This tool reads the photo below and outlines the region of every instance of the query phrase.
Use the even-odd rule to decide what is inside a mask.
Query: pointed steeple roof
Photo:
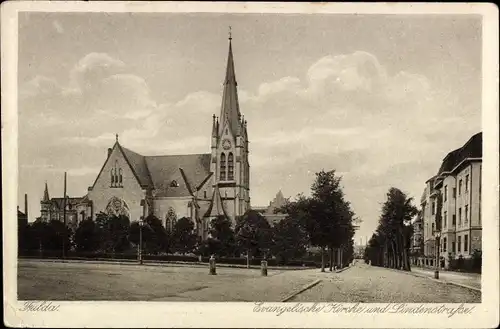
[[[230,33],[229,42],[229,47],[226,71],[221,109],[221,113],[219,119],[220,123],[219,130],[219,136],[222,132],[227,121],[228,123],[233,135],[236,136],[239,129],[240,121],[239,123],[240,113],[237,91],[237,85],[234,66],[232,47],[232,38]]]
[[[45,182],[45,187],[43,199],[42,201],[46,202],[50,201],[48,189],[47,182]]]

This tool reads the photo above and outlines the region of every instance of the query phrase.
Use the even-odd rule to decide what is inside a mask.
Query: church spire
[[[43,199],[44,200],[41,200],[45,202],[50,201],[48,190],[47,182],[45,182],[45,187]]]
[[[236,82],[234,65],[232,47],[232,38],[231,27],[229,33],[229,47],[226,71],[221,109],[221,113],[219,118],[220,124],[219,136],[222,132],[227,122],[234,136],[236,133],[239,123],[240,112],[237,91],[237,82]]]

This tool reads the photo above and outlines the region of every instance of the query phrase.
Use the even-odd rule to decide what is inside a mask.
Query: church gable
[[[111,150],[92,187],[94,189],[99,187],[100,189],[107,188],[121,188],[132,185],[137,186],[137,185],[141,186],[142,185],[137,175],[117,141]]]

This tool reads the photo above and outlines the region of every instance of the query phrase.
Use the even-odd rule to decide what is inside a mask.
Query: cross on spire
[[[116,142],[118,142],[118,134],[116,134]]]
[[[233,27],[229,26],[229,40],[232,40],[232,28]]]

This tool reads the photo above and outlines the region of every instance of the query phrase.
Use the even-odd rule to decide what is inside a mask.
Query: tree
[[[236,242],[235,239],[235,234],[232,228],[232,223],[227,217],[223,216],[218,216],[211,220],[209,232],[210,236],[209,241],[209,248],[212,253],[217,254],[223,256],[230,256],[234,255]]]
[[[88,219],[81,221],[74,235],[74,239],[76,250],[81,251],[85,251],[89,252],[97,250],[99,247],[99,233],[98,228],[96,224],[92,219],[88,218]]]
[[[142,229],[142,241],[143,243],[142,248],[145,253],[157,254],[161,252],[169,252],[169,242],[170,238],[167,230],[163,227],[162,222],[158,218],[153,215],[148,215],[144,221]],[[133,221],[130,226],[130,232],[129,239],[131,243],[138,245],[140,240],[140,226],[138,221]]]
[[[115,216],[113,215],[109,216],[102,212],[96,215],[96,225],[100,233],[99,240],[100,250],[113,253],[118,252],[122,252],[126,250],[130,247],[129,239],[130,227],[130,219],[126,216]]]
[[[322,256],[322,271],[324,271],[325,263],[324,254],[326,246],[330,248],[330,267],[334,259],[332,254],[334,249],[344,248],[354,236],[354,229],[353,225],[354,215],[350,207],[350,203],[344,199],[344,194],[341,187],[341,177],[335,176],[335,169],[327,172],[323,171],[316,173],[316,178],[312,186],[311,215],[311,220],[308,226],[308,231],[312,244],[321,248]]]
[[[390,188],[387,194],[387,199],[383,205],[377,229],[375,233],[370,240],[365,255],[372,264],[372,265],[381,266],[399,269],[410,270],[409,251],[413,230],[411,220],[418,212],[417,208],[412,204],[413,200],[400,190],[396,188]]]
[[[321,271],[325,270],[325,249],[328,247],[330,251],[330,267],[332,270],[333,256],[334,249],[342,250],[345,261],[352,258],[353,249],[350,245],[354,235],[354,222],[359,220],[355,218],[349,202],[345,200],[341,185],[341,177],[337,177],[334,170],[328,171],[323,170],[315,174],[317,175],[311,187],[312,197],[306,197],[303,195],[299,195],[296,201],[289,202],[278,211],[289,215],[289,217],[294,219],[296,224],[303,228],[307,235],[310,245],[320,247],[322,264]]]
[[[272,230],[272,244],[271,251],[273,255],[275,255],[282,264],[286,264],[288,260],[301,257],[305,254],[308,242],[307,235],[303,228],[295,222],[294,218],[288,217],[275,224]]]
[[[178,252],[183,254],[191,252],[195,249],[197,239],[196,235],[194,231],[194,224],[192,220],[186,217],[182,217],[176,222],[172,233],[173,251]]]
[[[249,266],[249,260],[252,255],[259,255],[263,253],[265,254],[270,247],[271,243],[271,227],[267,220],[259,213],[254,210],[248,210],[243,216],[237,219],[235,230],[236,238],[236,242],[239,247],[247,252],[247,266]]]

